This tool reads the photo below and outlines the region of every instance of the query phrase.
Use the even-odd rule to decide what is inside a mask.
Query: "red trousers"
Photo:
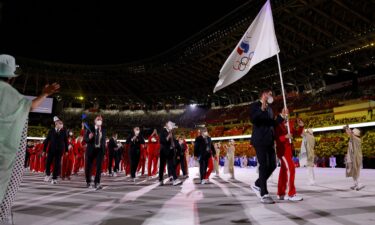
[[[37,158],[36,154],[31,154],[30,157],[30,164],[29,162],[30,167],[30,171],[35,171],[36,160]]]
[[[74,172],[75,174],[79,172],[80,168],[82,168],[84,165],[84,159],[83,155],[77,155],[75,156],[74,167]]]
[[[46,158],[46,156],[42,156],[41,155],[40,160],[39,172],[45,172]]]
[[[142,171],[142,173],[140,174],[144,175],[145,171],[146,162],[146,158],[143,154],[143,156],[141,154],[140,158],[140,160],[138,164],[137,171],[138,173],[141,169]],[[143,151],[145,151],[144,149]],[[142,154],[144,153],[140,153]]]
[[[206,173],[205,179],[209,179],[210,175],[212,172],[214,168],[213,161],[213,157],[210,157],[208,160],[207,172]]]
[[[36,172],[39,172],[40,170],[40,159],[41,157],[39,153],[36,155],[36,156],[34,164],[34,168]]]
[[[281,196],[286,195],[286,191],[288,187],[288,196],[292,196],[296,194],[296,190],[294,182],[295,180],[295,165],[292,159],[292,151],[291,144],[288,142],[280,146],[277,146],[277,155],[281,162],[281,166],[279,175],[278,186],[278,195]]]
[[[61,175],[62,178],[70,177],[72,173],[74,160],[73,152],[69,151],[67,156],[65,153],[62,158]]]
[[[123,161],[125,169],[124,168],[125,172],[125,175],[129,175],[130,173],[130,161],[128,153],[128,151],[126,151],[124,155]]]
[[[148,176],[155,176],[157,174],[158,170],[158,165],[159,153],[159,149],[155,149],[149,148],[148,157]],[[151,166],[152,168],[152,173],[151,170]]]

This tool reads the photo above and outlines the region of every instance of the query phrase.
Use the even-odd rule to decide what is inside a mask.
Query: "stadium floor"
[[[297,192],[304,197],[304,201],[296,203],[285,201],[279,201],[273,205],[263,205],[249,188],[249,184],[257,177],[256,169],[252,168],[235,168],[236,181],[232,182],[228,181],[228,175],[223,175],[219,178],[212,178],[210,184],[204,185],[198,185],[197,168],[190,168],[190,177],[180,186],[174,187],[167,184],[161,187],[155,183],[156,179],[148,180],[140,178],[135,185],[126,181],[125,176],[111,177],[104,176],[102,183],[105,189],[98,191],[86,189],[83,175],[74,176],[71,181],[62,181],[57,185],[43,183],[43,176],[27,172],[13,208],[15,225],[88,225],[153,224],[157,225],[168,224],[178,225],[203,224],[315,224],[353,224],[375,224],[375,170],[362,170],[362,182],[367,186],[359,192],[348,189],[352,184],[351,179],[345,177],[343,168],[315,168],[317,186],[306,186],[306,176],[307,171],[303,168],[297,168],[296,180]],[[269,190],[271,194],[275,195],[278,175],[278,169],[269,181]]]

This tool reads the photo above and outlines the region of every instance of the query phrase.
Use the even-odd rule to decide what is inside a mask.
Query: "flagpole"
[[[280,79],[281,86],[283,99],[284,109],[286,109],[287,108],[285,92],[284,88],[282,72],[280,62],[279,55],[277,52],[276,56],[277,56],[278,67],[279,71]],[[290,134],[290,127],[288,115],[286,115],[286,118],[288,134]],[[291,139],[289,139],[289,142],[292,143]]]

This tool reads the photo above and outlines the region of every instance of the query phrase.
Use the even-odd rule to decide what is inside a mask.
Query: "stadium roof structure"
[[[80,65],[76,63],[66,63],[33,58],[31,54],[23,58],[21,54],[17,57],[23,75],[17,78],[15,85],[21,92],[35,95],[45,82],[58,81],[63,87],[59,97],[70,101],[81,95],[88,101],[97,100],[105,104],[164,104],[215,103],[228,104],[250,101],[257,96],[257,92],[263,88],[273,88],[277,93],[280,88],[276,58],[269,59],[255,66],[243,79],[213,95],[212,91],[218,79],[219,70],[265,2],[264,0],[254,0],[250,1],[230,1],[220,7],[228,7],[230,12],[222,10],[215,13],[215,6],[207,14],[213,13],[215,21],[196,32],[189,34],[190,37],[171,47],[151,56],[146,54],[144,58],[135,60],[128,60],[122,63],[89,65]],[[328,72],[334,76],[339,69],[353,72],[364,67],[373,66],[375,62],[375,1],[335,0],[271,0],[276,33],[281,51],[280,56],[287,91],[321,87],[323,77]],[[148,37],[150,42],[136,47],[144,52],[148,44],[159,44],[152,42],[152,37]],[[192,18],[197,16],[191,13]],[[203,13],[200,18],[205,18]],[[99,45],[106,43],[95,43]]]

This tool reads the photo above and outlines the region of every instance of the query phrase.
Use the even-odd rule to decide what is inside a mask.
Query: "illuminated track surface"
[[[198,168],[190,168],[190,178],[186,180],[182,186],[173,187],[169,183],[161,187],[155,183],[156,179],[147,180],[141,177],[134,183],[128,182],[124,175],[113,177],[104,176],[102,183],[105,188],[99,191],[86,189],[83,174],[73,177],[71,181],[60,181],[58,185],[44,184],[42,175],[27,172],[13,208],[15,225],[104,225],[129,224],[133,225],[142,224],[153,225],[172,224],[177,225],[206,224],[218,225],[225,224],[351,224],[375,224],[375,170],[362,170],[362,182],[367,186],[359,192],[348,189],[352,184],[351,179],[344,177],[344,169],[316,168],[317,186],[307,186],[306,170],[302,168],[297,169],[296,182],[297,192],[304,197],[304,201],[296,203],[284,201],[278,201],[273,205],[262,205],[259,200],[249,188],[249,184],[257,177],[256,168],[241,168],[235,167],[236,181],[228,181],[228,175],[222,175],[216,179],[212,174],[210,184],[200,186],[197,174]],[[277,169],[269,183],[269,190],[274,197],[276,193],[276,184],[278,176]]]

